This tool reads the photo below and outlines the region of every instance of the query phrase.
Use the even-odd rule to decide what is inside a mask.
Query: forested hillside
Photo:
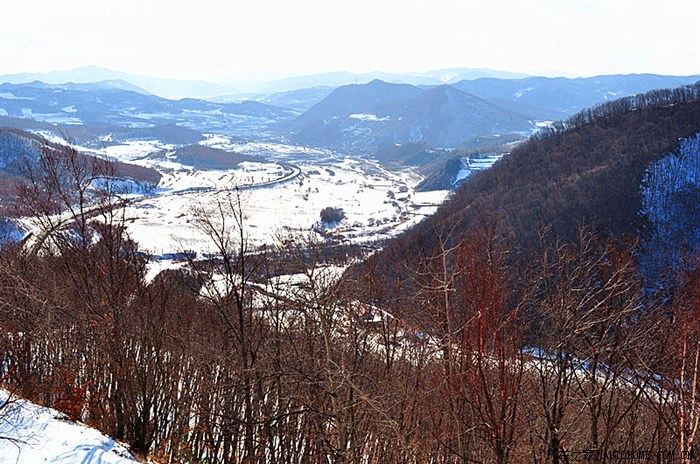
[[[21,198],[17,198],[17,188],[26,183],[31,172],[39,169],[42,159],[42,151],[53,151],[66,154],[70,151],[68,147],[57,144],[48,144],[42,137],[29,132],[0,126],[0,214],[12,216],[18,214],[18,208]],[[92,165],[99,166],[101,170],[110,175],[128,182],[134,183],[134,187],[143,190],[152,189],[159,181],[162,175],[154,169],[121,162],[114,162],[108,163],[101,159],[75,151],[74,155],[85,165]],[[60,175],[68,175],[63,171]]]
[[[695,136],[700,130],[700,101],[698,97],[700,86],[696,85],[673,90],[653,92],[612,102],[578,114],[569,120],[541,133],[516,149],[488,170],[473,175],[434,215],[391,242],[384,251],[373,258],[379,267],[393,267],[394,260],[403,260],[406,270],[415,267],[421,260],[457,243],[463,235],[485,227],[493,230],[497,237],[513,249],[511,261],[526,261],[530,251],[539,246],[541,236],[569,243],[576,241],[581,226],[588,226],[603,237],[634,240],[644,230],[646,217],[641,213],[642,205],[641,185],[650,164],[678,148],[679,140]]]

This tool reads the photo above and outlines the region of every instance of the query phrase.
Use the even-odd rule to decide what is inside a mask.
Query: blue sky
[[[417,71],[455,67],[489,68],[548,75],[588,75],[618,73],[700,74],[700,2],[695,0],[637,1],[393,1],[389,0],[344,2],[331,0],[303,2],[289,1],[212,1],[190,2],[174,0],[106,1],[64,1],[0,0],[0,73],[39,72],[94,64],[129,72],[176,78],[206,78],[257,70],[280,70],[304,73],[340,70],[355,72],[382,71]]]

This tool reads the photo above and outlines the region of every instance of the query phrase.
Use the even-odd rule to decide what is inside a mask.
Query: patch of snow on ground
[[[461,167],[454,180],[453,185],[455,185],[467,177],[471,174],[471,170],[468,163],[468,159],[462,159],[461,162]]]
[[[34,98],[30,97],[19,97],[15,95],[11,92],[0,92],[0,98],[6,99],[9,100],[35,100]]]
[[[375,115],[371,114],[352,114],[348,117],[352,119],[357,119],[363,121],[384,121],[389,120],[389,117],[386,117],[380,118]]]
[[[98,154],[120,161],[130,161],[142,158],[152,153],[160,151],[164,149],[171,150],[175,146],[164,144],[162,142],[151,140],[140,140],[138,141],[129,141],[116,145],[109,146],[97,151]]]
[[[187,261],[177,261],[170,259],[157,259],[155,260],[151,260],[147,265],[147,270],[145,278],[146,282],[152,282],[155,278],[159,274],[163,271],[170,270],[175,270],[180,269],[184,267]]]
[[[29,132],[33,133],[43,138],[52,143],[68,145],[66,139],[52,132],[45,130],[29,130]]]
[[[14,440],[0,439],[0,464],[34,464],[46,462],[62,464],[123,464],[136,462],[124,446],[94,429],[68,420],[58,411],[42,407],[25,400],[13,398],[13,402],[7,405],[0,413],[0,436]],[[0,388],[0,405],[8,399],[8,392]]]
[[[463,158],[461,168],[458,172],[452,186],[455,186],[475,172],[492,167],[496,162],[502,158],[503,154],[489,154],[482,158]]]
[[[29,110],[29,115],[22,116],[34,119],[38,121],[42,121],[54,124],[77,125],[82,125],[82,121],[79,117],[70,116],[64,113],[32,113],[30,108]],[[23,111],[24,114],[24,108]]]

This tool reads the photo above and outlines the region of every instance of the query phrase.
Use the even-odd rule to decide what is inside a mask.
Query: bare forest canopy
[[[197,209],[191,218],[217,252],[201,260],[183,255],[181,268],[149,276],[148,257],[131,238],[112,176],[93,184],[96,167],[73,151],[40,150],[37,169],[23,188],[26,217],[37,225],[41,239],[3,246],[0,252],[0,378],[7,389],[86,422],[126,443],[135,454],[164,462],[253,463],[565,463],[590,450],[601,461],[623,449],[673,453],[673,462],[692,463],[700,432],[697,380],[700,375],[700,270],[691,266],[676,270],[671,291],[646,291],[635,240],[642,223],[642,181],[647,175],[647,199],[666,192],[659,184],[677,166],[692,165],[700,119],[698,85],[597,108],[571,120],[568,127],[531,140],[491,168],[472,177],[435,215],[347,274],[337,271],[349,263],[309,238],[290,236],[257,251],[248,244],[246,213],[238,191],[216,197],[213,215]],[[294,276],[280,276],[279,268],[294,269]],[[693,194],[691,179],[677,182]],[[664,216],[651,216],[655,225],[664,224]],[[86,201],[88,189],[100,202]]]

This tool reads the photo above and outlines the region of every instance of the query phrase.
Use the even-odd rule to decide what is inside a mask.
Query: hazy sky
[[[201,78],[260,69],[273,69],[306,72],[345,70],[353,72],[382,71],[418,71],[454,67],[489,68],[539,74],[585,75],[646,72],[687,75],[700,73],[700,1],[673,0],[655,1],[401,1],[257,1],[253,2],[153,0],[125,1],[64,1],[0,0],[0,73],[58,70],[93,64],[136,73],[179,78]]]

